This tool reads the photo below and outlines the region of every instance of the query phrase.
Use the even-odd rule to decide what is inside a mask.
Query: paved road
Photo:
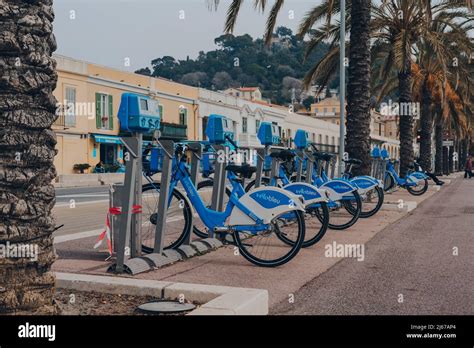
[[[68,188],[56,188],[56,206],[69,205],[72,199],[76,203],[90,202],[95,201],[108,201],[108,197],[109,185],[104,186],[90,187]]]
[[[474,314],[474,188],[474,180],[458,179],[442,190],[439,194],[425,202],[408,217],[394,224],[378,234],[365,246],[365,260],[361,262],[351,259],[345,259],[329,270],[307,284],[294,294],[294,304],[284,300],[272,309],[272,314],[320,314],[324,315],[369,314]],[[459,255],[454,255],[456,247]]]

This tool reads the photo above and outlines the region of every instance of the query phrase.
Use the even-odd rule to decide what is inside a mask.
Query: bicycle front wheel
[[[299,211],[290,211],[279,215],[272,220],[269,230],[256,233],[248,231],[234,231],[234,239],[239,249],[240,254],[246,259],[257,266],[266,267],[276,267],[285,264],[296,256],[300,250],[304,241],[305,235],[305,224],[303,212]]]
[[[413,195],[415,196],[419,196],[424,194],[428,189],[428,180],[426,179],[425,178],[423,184],[418,185],[414,186],[408,186],[406,187],[408,192]]]
[[[360,214],[360,218],[368,218],[374,215],[379,211],[383,204],[384,200],[384,192],[381,187],[377,186],[365,194],[365,198],[362,206],[362,210]]]
[[[170,249],[179,247],[185,240],[191,232],[192,224],[192,211],[187,201],[181,192],[175,188],[171,195],[166,216],[166,225],[163,247],[165,249]],[[160,183],[154,183],[152,184],[147,184],[142,187],[142,225],[141,229],[142,249],[143,253],[153,253],[155,242],[155,232],[158,216],[158,205],[160,194]]]

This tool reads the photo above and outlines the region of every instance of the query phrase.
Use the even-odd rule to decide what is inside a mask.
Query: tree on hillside
[[[232,86],[233,81],[231,76],[227,72],[223,71],[222,71],[215,74],[212,80],[212,83],[216,90],[224,90]]]

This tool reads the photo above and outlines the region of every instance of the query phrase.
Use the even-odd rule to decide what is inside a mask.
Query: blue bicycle
[[[171,177],[169,205],[167,215],[166,248],[176,247],[189,237],[192,229],[192,222],[193,206],[197,215],[207,228],[218,234],[230,234],[241,255],[250,262],[259,266],[268,267],[275,267],[286,263],[296,256],[302,246],[305,236],[304,208],[299,198],[289,192],[278,188],[263,187],[245,194],[237,175],[250,176],[255,172],[256,167],[234,165],[226,166],[232,187],[224,212],[216,211],[208,208],[201,198],[191,179],[188,167],[186,163],[186,151],[193,150],[180,144],[176,148]],[[142,198],[143,204],[142,243],[144,252],[151,252],[154,240],[156,220],[156,212],[160,189],[160,184],[145,176],[150,183],[144,186]],[[180,183],[186,194],[185,196],[178,187]]]
[[[404,188],[411,194],[415,196],[419,196],[424,194],[428,189],[428,180],[425,174],[420,172],[416,172],[408,173],[404,179],[400,177],[395,169],[394,162],[390,159],[386,150],[382,150],[381,153],[382,158],[387,159],[386,169],[384,179],[384,188],[385,192],[393,190],[396,186]]]
[[[282,180],[282,186],[275,181],[270,185],[267,178],[262,178],[262,182],[265,186],[277,186],[298,195],[302,195],[305,201],[305,227],[306,225],[305,239],[301,247],[305,248],[314,245],[322,239],[326,232],[329,225],[330,218],[327,197],[312,186],[304,183],[291,183],[287,178]],[[227,171],[227,179],[233,185],[238,185],[239,189],[235,192],[242,195],[254,189],[255,180],[250,182],[244,189],[242,185],[243,181],[241,178],[237,178],[234,173]],[[205,197],[210,198],[210,192],[214,185],[214,181],[211,177],[206,180],[202,181],[198,184],[198,190],[203,198]],[[209,236],[201,224],[194,224],[194,233],[203,239]],[[226,186],[226,196],[228,200],[231,197],[232,191]],[[274,156],[288,156],[284,153],[274,153]],[[253,175],[248,175],[245,179],[250,179]],[[233,147],[239,148],[234,142]],[[208,199],[208,207],[210,203]]]
[[[352,167],[362,164],[362,161],[355,159],[342,160],[345,164],[345,169],[341,179],[347,180],[357,188],[362,200],[362,208],[360,214],[360,218],[368,218],[376,214],[382,207],[384,199],[383,183],[375,178],[370,176],[362,175],[364,176],[354,176],[352,173]],[[334,159],[335,155],[327,153],[318,153],[320,154],[315,156],[324,161],[331,161]],[[327,182],[331,179],[327,175],[323,165],[321,165],[319,175],[322,182]],[[345,204],[345,208],[354,212],[352,205]],[[315,172],[317,172],[317,167],[315,167]]]

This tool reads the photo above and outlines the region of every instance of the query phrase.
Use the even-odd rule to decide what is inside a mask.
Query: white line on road
[[[96,193],[89,193],[87,194],[76,194],[60,195],[56,195],[56,198],[75,198],[80,197],[78,198],[85,197],[108,197],[109,195],[108,193],[104,193],[100,194]]]
[[[54,244],[57,244],[66,242],[90,237],[94,236],[98,236],[100,233],[104,231],[104,229],[96,229],[98,230],[93,230],[89,231],[76,233],[54,237]]]
[[[107,200],[100,200],[81,202],[74,202],[74,204],[75,206],[82,205],[100,203],[109,202],[108,198]],[[66,203],[60,203],[55,205],[55,207],[59,208],[62,207],[69,207],[71,204],[68,202],[64,202]]]

